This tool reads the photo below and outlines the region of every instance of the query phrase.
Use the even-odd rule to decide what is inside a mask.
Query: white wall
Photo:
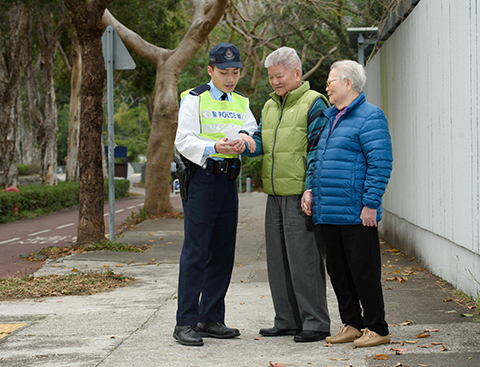
[[[412,12],[381,48],[367,67],[368,80],[365,92],[369,101],[382,107],[388,118],[394,153],[393,173],[384,200],[385,216],[380,228],[387,240],[418,259],[432,271],[469,294],[477,297],[480,290],[480,111],[480,25],[480,0],[421,0]]]

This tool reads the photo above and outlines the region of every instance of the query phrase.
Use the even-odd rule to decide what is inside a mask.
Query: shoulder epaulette
[[[243,94],[236,90],[233,91],[233,92],[240,95],[240,96],[245,97]]]
[[[210,90],[210,85],[206,84],[205,84],[191,90],[189,93],[190,94],[197,96],[203,93],[208,90]]]

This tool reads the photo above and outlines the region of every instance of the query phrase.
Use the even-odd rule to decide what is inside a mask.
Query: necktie
[[[223,101],[227,100],[227,94],[225,93],[223,93],[221,97],[222,102]]]

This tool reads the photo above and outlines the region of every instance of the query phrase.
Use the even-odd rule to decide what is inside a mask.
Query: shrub
[[[38,174],[40,171],[40,166],[38,165],[34,165],[18,164],[17,167],[18,171],[18,175],[22,176]]]
[[[23,218],[49,214],[50,212],[72,207],[78,205],[79,201],[79,182],[59,182],[58,186],[44,186],[37,184],[26,185],[19,188],[20,193],[8,192],[10,193],[0,192],[0,223],[18,220]],[[126,198],[129,194],[130,181],[126,180],[115,180],[115,198]],[[105,181],[105,200],[108,200],[108,181]],[[18,215],[15,215],[14,209],[16,205],[18,208]]]

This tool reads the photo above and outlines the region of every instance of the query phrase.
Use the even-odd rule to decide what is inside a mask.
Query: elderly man
[[[261,123],[254,135],[257,150],[252,154],[246,151],[245,156],[255,156],[263,154],[262,178],[264,190],[268,195],[265,220],[266,243],[268,274],[275,311],[274,327],[260,330],[260,334],[267,337],[272,336],[294,335],[294,342],[311,342],[321,340],[330,335],[330,323],[326,299],[326,290],[323,248],[319,235],[315,236],[311,219],[302,212],[301,203],[304,191],[310,200],[317,142],[326,122],[322,114],[328,103],[320,93],[311,90],[308,82],[302,82],[301,62],[295,50],[287,47],[282,47],[269,55],[265,62],[270,83],[274,90],[263,109]]]

